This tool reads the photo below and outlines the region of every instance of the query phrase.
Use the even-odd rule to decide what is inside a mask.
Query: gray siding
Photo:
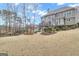
[[[68,9],[64,11],[60,11],[56,12],[58,11],[54,12],[54,14],[50,14],[43,18],[44,22],[45,23],[49,23],[46,25],[48,25],[52,24],[50,25],[55,26],[68,25],[73,25],[77,23],[79,23],[79,8],[72,8],[70,9],[66,8]],[[65,18],[65,22],[64,20]]]

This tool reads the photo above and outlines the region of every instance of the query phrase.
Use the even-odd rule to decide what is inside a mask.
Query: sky
[[[37,5],[37,6],[36,10],[33,10],[33,6],[34,8],[33,4],[28,4],[28,8],[29,12],[28,10],[28,17],[31,19],[32,23],[34,19],[34,13],[35,15],[35,24],[39,24],[41,21],[41,17],[47,13],[49,8],[49,10],[54,10],[59,8],[62,7],[67,6],[72,7],[79,6],[79,4],[77,3],[40,3],[35,5]],[[17,13],[20,18],[22,15],[22,11],[21,13],[22,9],[21,3],[15,3],[16,9],[18,7]],[[7,8],[6,3],[0,3],[0,11],[2,9],[6,9]],[[1,16],[0,18],[0,24],[1,26],[4,22],[1,20]],[[19,8],[20,8],[20,9],[19,10]],[[30,12],[30,10],[31,10],[31,11]],[[26,14],[27,16],[27,13]]]

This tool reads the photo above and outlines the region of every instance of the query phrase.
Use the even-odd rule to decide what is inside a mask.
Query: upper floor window
[[[66,12],[66,16],[68,17],[69,15],[70,17],[72,13],[70,9],[69,11]]]
[[[63,13],[66,18],[67,13],[66,15],[66,12]]]
[[[60,15],[57,13],[56,12],[55,17],[58,17]]]
[[[72,15],[75,15],[76,11],[77,10],[72,10]]]

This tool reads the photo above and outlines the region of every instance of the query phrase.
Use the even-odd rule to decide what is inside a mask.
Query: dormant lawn
[[[0,37],[0,53],[6,53],[11,56],[26,56],[31,55],[29,56],[33,55],[32,56],[36,55],[37,57],[37,55],[44,56],[51,55],[49,56],[56,55],[60,55],[58,56],[63,55],[79,55],[79,29],[72,29],[74,30],[60,31],[54,34],[50,35],[42,35],[39,33],[32,35],[21,35],[17,36],[5,37]]]

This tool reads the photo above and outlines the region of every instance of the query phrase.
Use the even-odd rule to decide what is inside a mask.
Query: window
[[[68,21],[70,21],[69,17],[67,20]]]
[[[51,21],[49,21],[49,27],[51,25]]]
[[[69,20],[70,22],[70,19]]]
[[[60,15],[57,13],[56,12],[55,17],[58,17]]]
[[[72,14],[74,17],[75,13],[75,10],[72,10]]]
[[[60,25],[60,20],[62,19],[59,19],[59,23]]]
[[[64,16],[66,17],[66,12],[64,12]]]
[[[69,16],[71,16],[72,12],[70,11],[72,10],[68,11],[67,10],[66,14],[67,18]]]

